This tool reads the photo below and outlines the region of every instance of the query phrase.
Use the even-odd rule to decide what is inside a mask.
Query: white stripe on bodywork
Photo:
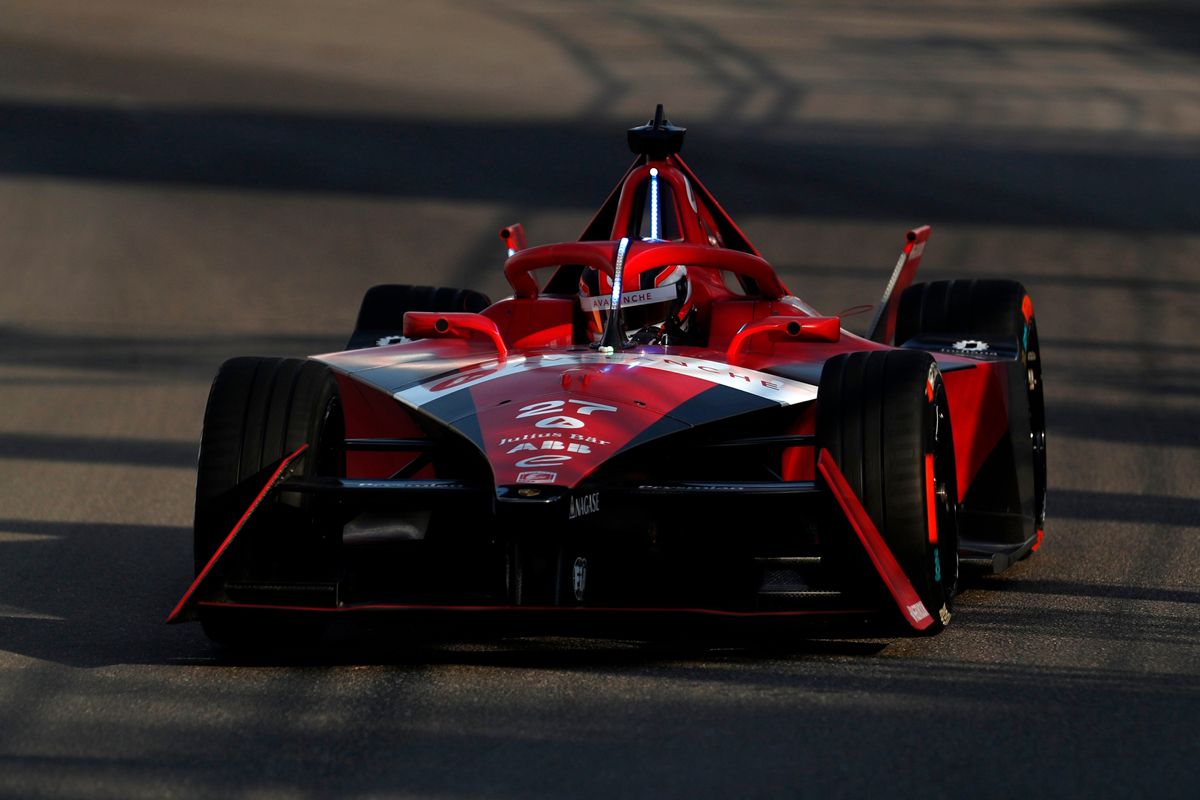
[[[494,360],[482,364],[457,376],[442,376],[399,391],[394,394],[397,399],[415,406],[421,406],[459,391],[512,375],[535,370],[588,365],[620,365],[630,368],[643,368],[683,375],[752,394],[787,405],[810,401],[817,396],[817,388],[813,385],[723,363],[684,356],[641,353],[615,353],[610,355],[578,352],[511,357],[504,361]],[[432,386],[445,385],[435,391]]]

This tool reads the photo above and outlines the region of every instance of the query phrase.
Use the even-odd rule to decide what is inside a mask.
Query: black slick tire
[[[945,391],[933,357],[918,351],[887,350],[843,354],[827,360],[820,379],[816,428],[819,447],[828,450],[933,618],[932,632],[938,632],[949,622],[958,578],[958,549],[954,455]],[[844,519],[835,511],[824,536],[826,557],[845,582],[879,591],[882,586]],[[933,483],[926,479],[931,465]]]
[[[325,364],[297,359],[242,357],[225,361],[214,380],[206,407],[198,464],[194,526],[194,563],[198,575],[282,459],[306,443],[309,449],[296,461],[295,475],[344,475],[344,428],[336,382]],[[254,535],[226,557],[236,562],[236,571],[254,578],[272,580],[309,579],[340,541],[340,530],[310,499],[295,495],[279,495],[266,500],[253,515]],[[226,645],[272,642],[297,632],[291,628],[265,628],[245,616],[211,613],[201,608],[200,619],[208,638]]]

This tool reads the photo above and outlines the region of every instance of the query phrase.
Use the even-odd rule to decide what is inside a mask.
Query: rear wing
[[[907,233],[904,247],[877,308],[868,331],[867,339],[889,345],[894,337],[899,297],[907,287],[912,284],[931,230],[930,226],[922,226]]]

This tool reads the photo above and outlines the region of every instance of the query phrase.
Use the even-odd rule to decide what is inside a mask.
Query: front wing
[[[473,486],[455,480],[374,480],[335,478],[304,479],[291,476],[292,467],[305,450],[304,445],[277,463],[264,485],[170,613],[168,624],[197,619],[199,612],[331,616],[388,614],[412,621],[455,622],[509,628],[522,626],[549,632],[562,627],[579,632],[598,629],[627,631],[641,623],[735,624],[740,627],[767,622],[836,623],[840,620],[876,618],[893,606],[910,631],[924,631],[934,623],[932,617],[828,451],[819,451],[816,480],[769,483],[732,482],[724,483],[674,482],[600,488],[579,497],[550,486],[530,496]],[[716,607],[466,603],[357,601],[339,597],[337,585],[260,585],[258,598],[233,597],[222,567],[263,501],[273,493],[286,491],[335,497],[358,505],[394,508],[492,501],[496,517],[513,514],[568,518],[604,507],[639,506],[685,502],[696,512],[696,503],[745,503],[761,509],[779,500],[813,499],[837,509],[886,592],[863,604],[862,596],[836,591],[781,592],[786,606],[747,610]]]

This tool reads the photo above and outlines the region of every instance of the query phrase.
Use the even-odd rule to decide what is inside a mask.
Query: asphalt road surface
[[[1193,796],[1200,774],[1200,499],[1200,17],[1193,4],[1073,2],[972,3],[494,2],[207,2],[0,0],[0,796],[25,798],[681,796]],[[301,355],[338,348],[350,331],[362,291],[377,282],[471,285],[501,297],[499,226],[522,220],[533,244],[575,237],[628,162],[622,131],[651,115],[656,101],[688,129],[687,159],[796,291],[829,312],[877,299],[906,228],[933,224],[924,277],[1015,276],[1033,292],[1043,341],[1050,435],[1050,518],[1043,550],[1007,573],[966,587],[953,626],[941,637],[890,642],[590,642],[557,639],[423,644],[344,634],[311,655],[233,662],[210,646],[198,627],[161,624],[188,582],[194,457],[208,381],[223,358],[241,354]]]

